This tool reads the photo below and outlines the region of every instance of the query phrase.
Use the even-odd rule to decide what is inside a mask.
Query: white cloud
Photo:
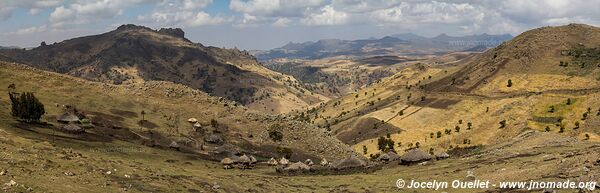
[[[306,0],[302,1],[294,0],[251,0],[247,1],[237,0],[231,0],[229,8],[234,11],[251,15],[255,16],[278,17],[300,17],[304,16],[304,13],[315,9],[325,5],[326,1],[324,0]]]
[[[229,21],[229,19],[219,16],[213,16],[201,10],[212,3],[212,0],[189,0],[177,1],[169,0],[157,4],[151,14],[147,15],[142,15],[138,17],[138,20],[143,21],[150,21],[162,25],[195,27],[200,26],[221,24]]]
[[[285,18],[279,18],[271,25],[278,27],[285,27],[289,26],[289,25],[292,21],[291,19]]]
[[[309,17],[301,20],[301,22],[306,25],[314,26],[331,25],[339,25],[347,23],[349,15],[347,13],[339,11],[336,11],[333,7],[328,5],[322,8],[320,13],[312,14],[314,15],[309,15]]]
[[[29,13],[33,13],[37,12],[34,10],[36,10],[48,8],[52,7],[57,6],[63,2],[62,0],[2,0],[4,1],[0,1],[0,21],[2,21],[7,19],[11,17],[14,11],[18,8],[20,8],[31,9]]]

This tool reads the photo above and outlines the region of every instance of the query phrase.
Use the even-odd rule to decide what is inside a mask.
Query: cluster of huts
[[[307,159],[303,162],[292,162],[285,158],[276,159],[272,158],[263,163],[269,166],[275,167],[276,171],[280,173],[287,173],[302,172],[327,170],[328,171],[340,171],[356,169],[363,169],[372,168],[374,164],[369,164],[364,160],[355,155],[352,155],[348,157],[334,162],[330,162],[326,159],[321,159],[320,162],[315,162],[310,159]],[[411,149],[401,156],[392,151],[381,154],[376,160],[383,163],[397,161],[401,164],[408,165],[429,161],[434,159],[439,160],[446,159],[450,157],[447,153],[442,152],[435,155],[431,155],[419,149]],[[221,160],[224,168],[227,169],[235,168],[246,169],[251,168],[259,163],[257,161],[253,156],[241,155],[243,156],[233,156],[227,157]]]
[[[75,110],[73,110],[67,109],[67,111],[56,118],[57,122],[63,124],[58,128],[61,130],[65,132],[72,133],[81,133],[85,132],[85,131],[84,127],[90,123],[87,119],[82,119],[76,114]]]
[[[416,148],[408,151],[404,154],[401,156],[392,151],[390,151],[386,153],[381,154],[377,159],[377,161],[384,162],[388,162],[400,160],[400,164],[406,165],[410,165],[415,163],[419,163],[435,159],[438,160],[446,159],[450,157],[448,153],[444,152],[441,152],[434,155],[430,155],[430,154],[423,151],[420,149]]]

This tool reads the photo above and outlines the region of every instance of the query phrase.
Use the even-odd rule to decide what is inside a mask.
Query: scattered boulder
[[[467,170],[467,174],[465,178],[466,181],[473,181],[477,178],[476,177],[473,171],[469,170],[468,172]]]
[[[271,166],[275,166],[278,165],[278,161],[274,158],[271,158],[268,162],[267,160],[267,165]]]
[[[441,160],[449,158],[451,156],[447,153],[445,152],[441,152],[435,155],[435,156],[437,160]]]
[[[4,186],[11,187],[19,185],[13,180],[10,180],[9,182],[4,184]]]
[[[430,160],[432,159],[432,156],[417,148],[410,150],[401,157],[401,164],[408,165],[415,163],[418,163]]]
[[[344,169],[355,168],[364,167],[368,164],[365,161],[353,155],[348,158],[340,160],[334,163],[333,166],[336,169],[340,169],[338,170]]]
[[[189,118],[187,121],[190,123],[198,123],[198,120],[195,118]]]

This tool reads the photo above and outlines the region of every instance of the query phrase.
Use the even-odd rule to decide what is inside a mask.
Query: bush
[[[277,147],[276,151],[282,156],[286,158],[286,159],[290,159],[293,153],[292,149],[285,147]]]
[[[9,93],[9,97],[11,102],[12,109],[12,116],[17,118],[23,120],[30,122],[38,122],[45,113],[44,105],[35,97],[33,93],[25,92],[27,93],[22,93],[18,97],[19,93]]]

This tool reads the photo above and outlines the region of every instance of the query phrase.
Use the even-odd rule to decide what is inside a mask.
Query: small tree
[[[434,133],[432,133],[434,132],[430,133],[430,138],[434,138]]]
[[[585,140],[589,140],[590,139],[590,135],[589,134],[585,134]]]
[[[500,126],[500,128],[505,128],[506,124],[506,120],[503,120],[499,122]]]
[[[507,87],[511,87],[513,84],[511,79],[509,79],[507,85]]]
[[[563,133],[565,131],[565,127],[561,125],[559,129],[559,133]]]
[[[581,124],[577,121],[573,124],[575,125],[574,129],[579,129],[580,125]]]
[[[440,132],[439,130],[437,133],[437,138],[441,138],[442,134],[441,130]]]
[[[571,105],[572,103],[571,99],[569,97],[566,102],[567,105]]]
[[[455,132],[458,133],[459,133],[461,128],[457,125],[455,128]]]
[[[12,116],[25,121],[30,122],[38,122],[45,113],[44,105],[35,97],[33,93],[28,92],[22,93],[18,97],[19,93],[10,92],[9,96],[11,103]]]
[[[555,107],[554,106],[550,106],[550,109],[547,111],[550,113],[554,113],[555,111]]]
[[[145,114],[146,114],[144,110],[141,111],[142,122],[145,121]]]
[[[471,130],[472,128],[472,124],[473,123],[469,122],[467,124],[467,130]]]
[[[549,132],[551,130],[549,126],[546,126],[545,129],[546,132]]]
[[[363,154],[365,154],[366,155],[368,151],[368,150],[367,146],[364,145],[362,146],[363,150]]]

